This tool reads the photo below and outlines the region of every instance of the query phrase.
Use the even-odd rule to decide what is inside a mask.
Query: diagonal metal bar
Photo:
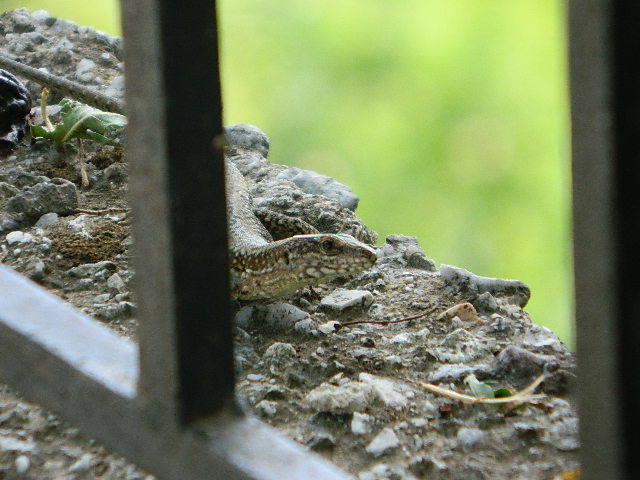
[[[140,400],[149,414],[160,418],[175,417],[177,421],[190,421],[206,417],[231,399],[233,389],[226,219],[224,196],[224,167],[221,148],[214,148],[216,138],[221,138],[222,124],[214,1],[191,2],[188,8],[181,8],[169,0],[137,0],[123,2],[123,25],[127,74],[127,111],[129,119],[128,151],[131,164],[131,198],[134,212],[135,264],[140,281],[138,285],[141,359]]]
[[[111,448],[126,456],[161,479],[269,479],[296,480],[300,479],[345,480],[344,474],[292,442],[279,436],[269,427],[229,410],[224,411],[196,430],[178,428],[170,422],[151,422],[137,408],[133,396],[138,367],[135,345],[77,311],[40,287],[4,266],[0,266],[0,376],[30,399],[44,404]]]

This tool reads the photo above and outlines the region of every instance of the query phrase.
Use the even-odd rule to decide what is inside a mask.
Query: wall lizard
[[[230,247],[230,268],[232,297],[245,300],[286,296],[303,287],[321,284],[338,277],[357,273],[371,267],[377,259],[374,249],[347,234],[306,233],[275,241],[254,213],[252,198],[242,175],[231,161],[225,160],[225,176]],[[11,59],[0,53],[0,66],[16,75],[29,79],[58,92],[100,109],[124,114],[124,103],[94,90],[61,77],[44,72]],[[315,230],[309,225],[306,232]]]

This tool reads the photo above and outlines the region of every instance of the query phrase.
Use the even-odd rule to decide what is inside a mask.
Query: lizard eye
[[[334,248],[334,242],[331,240],[324,240],[321,245],[322,245],[322,248],[326,251],[332,251]]]

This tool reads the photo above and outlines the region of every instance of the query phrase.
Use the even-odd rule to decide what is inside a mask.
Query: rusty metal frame
[[[136,288],[139,299],[139,347],[86,316],[8,268],[0,266],[0,377],[25,396],[62,415],[87,433],[161,479],[290,479],[344,480],[350,478],[334,466],[256,420],[247,417],[235,406],[224,189],[224,168],[219,139],[223,129],[218,62],[215,2],[196,0],[184,8],[168,0],[128,0],[123,2],[123,25],[127,71],[128,154],[131,167],[131,199],[134,215]]]

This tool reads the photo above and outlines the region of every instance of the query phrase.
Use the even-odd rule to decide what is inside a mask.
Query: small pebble
[[[36,227],[43,227],[57,224],[59,221],[59,215],[54,212],[50,212],[43,215],[39,218],[35,224]]]
[[[385,428],[367,445],[366,450],[369,454],[376,458],[390,452],[399,446],[399,439],[390,427]]]
[[[358,412],[354,412],[351,423],[351,431],[356,435],[362,435],[366,434],[371,433],[372,429],[373,419],[370,415]]]
[[[20,455],[15,459],[15,463],[16,473],[19,475],[23,475],[26,473],[30,466],[30,461],[28,457],[24,455]]]
[[[33,235],[19,231],[13,231],[6,235],[5,239],[8,245],[13,245],[19,243],[24,244],[33,242]]]

